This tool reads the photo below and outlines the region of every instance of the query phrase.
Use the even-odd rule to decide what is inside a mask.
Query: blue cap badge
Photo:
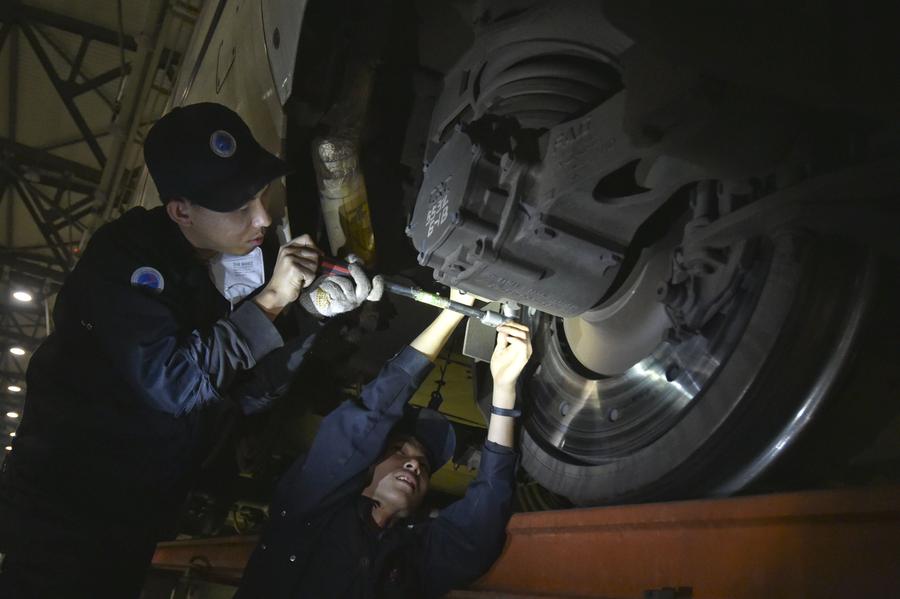
[[[130,279],[132,286],[145,288],[156,293],[160,293],[163,291],[165,284],[162,274],[157,270],[148,266],[144,266],[135,270],[132,274]]]
[[[223,130],[215,130],[210,137],[210,146],[213,152],[218,156],[224,158],[229,158],[236,152],[236,140],[231,134]]]

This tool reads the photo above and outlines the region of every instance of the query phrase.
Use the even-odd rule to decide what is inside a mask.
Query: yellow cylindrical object
[[[313,143],[313,154],[322,211],[330,248],[332,255],[343,257],[351,253],[355,254],[370,266],[374,265],[376,256],[374,234],[371,221],[364,178],[359,166],[357,146],[352,139],[339,137],[317,138]]]

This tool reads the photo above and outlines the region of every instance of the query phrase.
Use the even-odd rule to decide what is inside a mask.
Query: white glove
[[[383,278],[378,274],[370,281],[365,272],[359,264],[360,260],[355,255],[351,254],[348,259],[351,278],[338,275],[328,275],[317,278],[308,288],[301,293],[299,300],[301,305],[306,311],[315,316],[329,317],[356,309],[365,301],[379,301],[383,293]]]

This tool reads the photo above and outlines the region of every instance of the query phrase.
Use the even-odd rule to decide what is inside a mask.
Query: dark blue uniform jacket
[[[55,330],[32,355],[27,372],[27,395],[23,418],[12,451],[4,465],[0,495],[0,552],[46,551],[48,544],[63,550],[80,539],[91,538],[102,544],[118,538],[126,544],[169,537],[193,475],[218,434],[217,426],[227,405],[238,404],[248,413],[260,409],[284,391],[312,339],[311,331],[285,344],[277,328],[250,300],[233,309],[212,284],[207,268],[162,208],[147,211],[138,207],[98,230],[59,294],[54,311]],[[132,274],[142,267],[152,267],[163,276],[161,292],[131,284]]]
[[[401,522],[381,531],[371,520],[371,502],[359,494],[368,483],[369,467],[379,459],[391,430],[403,414],[404,407],[430,370],[431,364],[423,354],[408,346],[387,364],[377,378],[364,388],[360,403],[345,402],[323,420],[307,458],[297,461],[281,480],[270,510],[271,519],[249,562],[236,599],[404,597],[438,597],[475,579],[489,568],[502,551],[514,487],[515,452],[489,441],[483,449],[479,474],[464,496],[431,520]]]

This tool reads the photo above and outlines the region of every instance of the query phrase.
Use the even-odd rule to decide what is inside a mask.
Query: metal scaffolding
[[[203,0],[180,1],[164,0],[130,5],[132,12],[146,15],[136,35],[125,32],[122,0],[116,2],[118,28],[114,29],[68,15],[65,1],[55,10],[33,6],[22,0],[13,0],[0,3],[0,52],[8,56],[6,134],[0,137],[0,210],[6,225],[0,228],[0,238],[6,234],[0,250],[0,409],[19,411],[24,393],[6,393],[7,385],[24,387],[24,371],[28,356],[49,330],[49,305],[94,229],[121,212],[142,168],[139,146],[146,128],[161,115],[166,106]],[[47,109],[68,116],[78,135],[49,144],[31,144],[24,134],[23,107],[32,102],[46,103]],[[40,72],[27,72],[28,78],[45,77],[56,98],[29,98],[23,91],[25,58],[40,65]],[[14,289],[27,289],[41,306],[20,305],[8,299]],[[34,229],[41,239],[26,245],[13,242]],[[16,344],[26,350],[26,356],[13,356],[6,350]],[[107,69],[110,52],[118,58],[118,65]]]

